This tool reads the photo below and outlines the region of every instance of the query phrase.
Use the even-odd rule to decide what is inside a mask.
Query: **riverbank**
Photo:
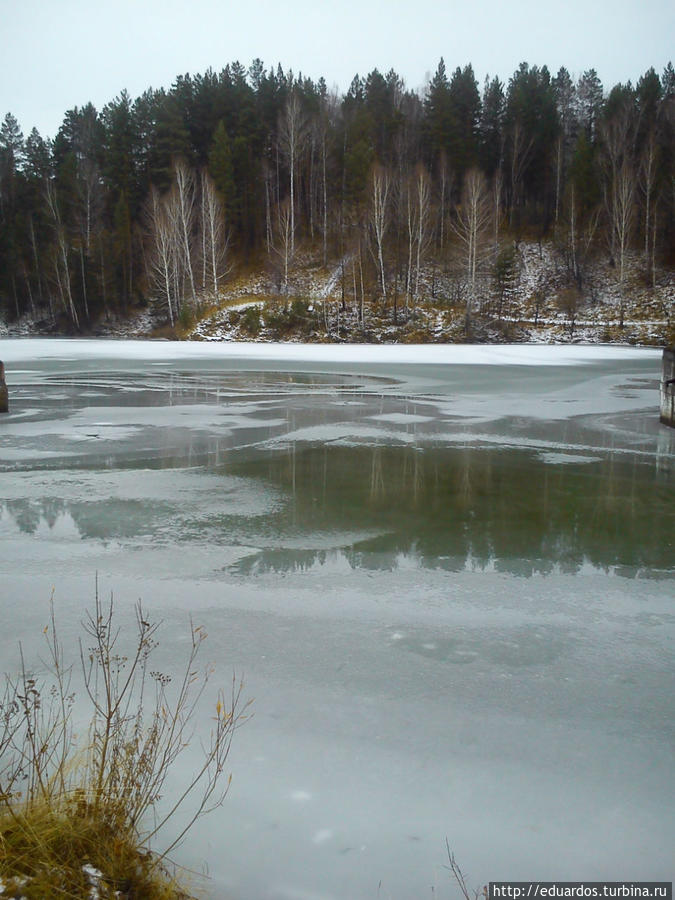
[[[514,251],[511,279],[501,285],[487,278],[467,310],[466,288],[456,267],[427,262],[415,298],[406,294],[405,285],[393,283],[385,300],[362,290],[351,256],[325,268],[311,251],[297,256],[292,278],[283,291],[264,265],[232,273],[217,299],[204,297],[185,303],[178,319],[172,326],[159,299],[129,309],[126,316],[104,313],[80,333],[92,337],[144,338],[161,337],[178,340],[272,342],[400,344],[515,343],[609,343],[663,347],[675,342],[675,274],[671,269],[658,268],[654,282],[647,284],[637,253],[631,260],[623,287],[620,291],[615,271],[606,259],[589,265],[582,288],[570,287],[569,277],[553,244],[522,241]],[[65,322],[43,308],[14,321],[0,321],[0,337],[63,336],[69,333]]]

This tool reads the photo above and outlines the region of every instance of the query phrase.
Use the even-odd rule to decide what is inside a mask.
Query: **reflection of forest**
[[[0,524],[5,517],[25,534],[34,535],[52,532],[56,535],[67,528],[83,539],[98,539],[102,540],[131,538],[142,534],[151,536],[162,530],[172,513],[171,501],[159,502],[110,498],[102,502],[89,502],[85,499],[76,503],[52,497],[36,500],[13,500],[0,503]]]
[[[193,540],[269,547],[240,560],[233,568],[238,573],[277,572],[332,566],[338,569],[393,569],[403,565],[459,570],[469,566],[526,575],[554,570],[575,573],[585,564],[629,575],[636,573],[674,574],[673,468],[636,455],[609,452],[592,462],[546,462],[534,451],[492,448],[306,445],[292,443],[287,450],[248,452],[237,461],[219,453],[209,455],[207,466],[196,471],[234,475],[281,489],[288,501],[263,512],[244,511],[224,503],[207,509],[190,490],[181,492],[178,472],[175,495],[149,498],[132,497],[15,499],[0,502],[0,522],[31,535],[101,540],[138,538],[176,542],[188,547]],[[354,532],[376,535],[352,543],[345,535]],[[324,549],[310,549],[318,541]]]
[[[58,498],[44,498],[38,502],[30,502],[25,500],[7,501],[0,504],[0,519],[6,516],[23,532],[29,534],[34,534],[43,523],[51,530],[55,528],[60,520],[69,515],[68,506],[64,501]]]
[[[479,569],[493,563],[497,569],[522,574],[551,571],[555,565],[565,572],[577,572],[584,563],[629,574],[637,569],[672,570],[674,523],[671,479],[658,474],[652,462],[641,462],[638,456],[608,454],[592,463],[545,464],[534,452],[495,449],[320,446],[290,449],[286,455],[274,455],[235,467],[237,474],[263,478],[287,488],[294,497],[279,517],[277,533],[370,530],[380,535],[345,548],[342,554],[356,567],[394,567],[403,555],[420,566],[463,568],[468,561]],[[274,551],[259,553],[238,569],[253,570],[303,568],[325,562],[325,551]]]

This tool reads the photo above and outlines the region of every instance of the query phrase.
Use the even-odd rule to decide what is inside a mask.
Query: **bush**
[[[288,321],[285,307],[281,307],[268,305],[265,310],[265,322],[266,326],[273,334],[277,335],[285,333],[288,329]]]
[[[297,298],[294,298],[291,302],[289,312],[289,320],[292,325],[300,324],[312,316],[309,308],[310,304],[309,300]]]
[[[280,305],[268,305],[265,311],[265,322],[268,329],[277,336],[283,336],[292,332],[309,334],[318,321],[318,315],[310,300],[301,298],[295,298]]]
[[[252,336],[257,336],[261,329],[261,307],[254,304],[254,306],[245,307],[241,312],[240,321],[242,330]]]
[[[202,760],[186,784],[172,787],[176,799],[163,809],[160,804],[173,764],[189,745],[195,713],[213,672],[209,666],[199,673],[196,664],[206,635],[202,628],[190,624],[191,642],[180,680],[169,688],[172,678],[150,667],[158,626],[148,621],[140,603],[136,606],[136,630],[129,654],[120,649],[121,633],[114,620],[113,601],[102,605],[97,593],[93,611],[86,614],[79,651],[85,698],[91,710],[87,745],[78,747],[73,731],[74,694],[71,689],[72,669],[66,666],[57,634],[54,611],[45,632],[49,650],[48,676],[41,682],[30,674],[22,656],[19,676],[7,676],[0,706],[0,879],[6,888],[17,887],[25,898],[65,895],[77,898],[130,896],[155,900],[185,897],[167,871],[168,856],[198,818],[222,804],[232,779],[223,775],[235,729],[243,721],[245,708],[241,703],[242,686],[234,678],[228,698],[218,691],[210,739],[202,744]],[[149,848],[188,799],[193,802],[184,826],[163,850],[150,852]]]
[[[188,303],[184,302],[181,306],[178,315],[177,322],[181,329],[186,332],[190,330],[195,323],[196,319],[196,316],[194,311]]]

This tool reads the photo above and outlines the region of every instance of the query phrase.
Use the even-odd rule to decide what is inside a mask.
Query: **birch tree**
[[[149,267],[151,280],[155,289],[165,300],[171,326],[173,327],[179,308],[178,298],[174,295],[175,272],[178,243],[175,225],[168,206],[167,198],[162,198],[156,188],[152,187],[148,201],[146,214],[148,221],[150,236]]]
[[[406,186],[406,217],[408,237],[408,260],[406,282],[407,302],[414,304],[417,300],[419,295],[420,275],[421,266],[428,250],[431,237],[431,192],[429,175],[424,167],[420,163],[408,180]]]
[[[444,149],[440,151],[438,167],[439,197],[440,202],[438,220],[439,229],[438,242],[439,249],[442,253],[444,249],[445,235],[446,203],[448,188],[451,181],[451,175],[448,164],[447,155]]]
[[[385,304],[387,299],[384,260],[384,239],[390,223],[390,195],[391,179],[387,170],[378,164],[373,168],[370,181],[370,227],[374,242],[374,253],[376,257],[382,297]]]
[[[499,238],[503,215],[502,206],[503,184],[503,177],[501,167],[498,167],[495,171],[492,183],[492,198],[493,240],[493,249],[495,261],[499,253]]]
[[[468,295],[466,309],[467,322],[469,321],[477,293],[477,279],[484,237],[493,215],[492,206],[485,177],[479,169],[470,169],[465,176],[461,202],[451,226],[464,247],[468,287]]]
[[[564,243],[568,271],[580,292],[586,277],[586,263],[590,256],[600,217],[601,211],[600,207],[591,210],[584,215],[579,201],[577,187],[572,179],[566,191],[561,220],[561,231]]]
[[[288,163],[289,169],[290,211],[290,255],[294,255],[295,245],[295,172],[298,159],[307,137],[307,128],[296,89],[292,87],[291,92],[283,111],[279,125],[279,139],[282,151]]]
[[[203,276],[203,288],[208,291],[214,298],[218,298],[219,286],[226,273],[226,262],[228,241],[223,204],[216,190],[214,181],[204,169],[200,177],[201,193],[201,208],[200,221],[202,236]]]
[[[52,180],[45,179],[45,198],[51,219],[55,237],[53,260],[54,275],[62,306],[70,317],[75,327],[79,329],[79,318],[72,291],[72,286],[69,262],[69,242],[67,232],[61,216],[60,209],[55,187]]]
[[[414,298],[416,302],[419,296],[420,276],[421,266],[428,250],[431,238],[431,196],[430,179],[426,170],[422,165],[418,165],[415,175],[415,189],[418,213],[417,221],[416,270]]]
[[[603,158],[605,175],[603,187],[605,207],[608,223],[608,236],[611,261],[616,264],[619,253],[617,242],[620,231],[619,220],[624,217],[618,206],[619,198],[618,191],[622,176],[622,171],[629,162],[630,151],[633,141],[631,115],[630,108],[626,104],[619,112],[602,124],[601,131],[603,147]]]
[[[177,220],[176,224],[178,232],[180,251],[182,259],[182,265],[188,277],[193,303],[197,301],[194,275],[192,263],[193,247],[193,236],[195,213],[194,207],[195,203],[194,175],[183,160],[179,159],[174,162],[174,181],[176,201],[173,205],[174,214]]]
[[[286,198],[277,208],[276,223],[273,248],[276,255],[279,260],[283,293],[288,294],[289,272],[294,253],[292,208],[290,198]]]
[[[655,191],[657,179],[658,149],[654,129],[651,128],[643,149],[640,166],[639,180],[644,198],[644,257],[647,276],[655,287],[655,274],[654,263],[656,230],[653,226],[655,199]],[[650,255],[650,236],[652,240],[652,251]]]
[[[624,309],[625,305],[624,288],[626,258],[634,225],[635,207],[635,177],[633,169],[628,160],[624,161],[616,176],[612,188],[612,219],[611,226],[614,233],[614,243],[617,255],[619,292],[620,296],[620,328],[624,327]]]
[[[413,261],[415,244],[417,229],[417,210],[414,195],[414,178],[412,175],[405,179],[403,190],[403,197],[408,248],[407,249],[406,282],[406,307],[411,303],[412,297]]]
[[[633,232],[636,200],[636,179],[631,150],[633,145],[634,129],[630,107],[626,104],[616,115],[603,124],[602,131],[605,160],[605,175],[604,192],[611,260],[617,268],[620,300],[620,328],[624,326],[624,285],[626,258]]]
[[[318,115],[317,128],[320,151],[321,177],[321,209],[322,253],[323,267],[327,266],[328,220],[328,144],[331,131],[335,129],[339,105],[339,100],[336,92],[322,96],[320,110]]]

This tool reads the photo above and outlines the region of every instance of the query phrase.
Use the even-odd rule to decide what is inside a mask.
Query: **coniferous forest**
[[[423,289],[420,274],[429,261],[457,270],[454,302],[465,304],[466,316],[490,295],[502,299],[512,273],[512,247],[522,239],[553,242],[571,291],[583,292],[589,261],[606,257],[622,298],[629,259],[637,260],[645,285],[655,284],[657,269],[675,264],[675,71],[670,63],[660,76],[651,68],[634,83],[603,86],[593,68],[574,80],[564,67],[553,77],[547,68],[522,63],[506,84],[494,77],[479,85],[471,65],[449,71],[441,60],[423,92],[409,91],[395,71],[356,76],[344,96],[329,90],[323,78],[316,82],[255,60],[248,69],[236,62],[218,72],[179,76],[170,89],[148,90],[135,100],[124,91],[99,111],[91,104],[68,110],[54,139],[22,131],[19,121],[8,112],[0,130],[0,310],[8,320],[32,312],[73,333],[85,331],[103,314],[120,314],[152,300],[173,326],[186,304],[219,296],[233,266],[267,266],[281,295],[287,292],[299,251],[308,247],[324,267],[349,258],[349,290],[358,298],[376,301],[396,318],[413,308]]]

